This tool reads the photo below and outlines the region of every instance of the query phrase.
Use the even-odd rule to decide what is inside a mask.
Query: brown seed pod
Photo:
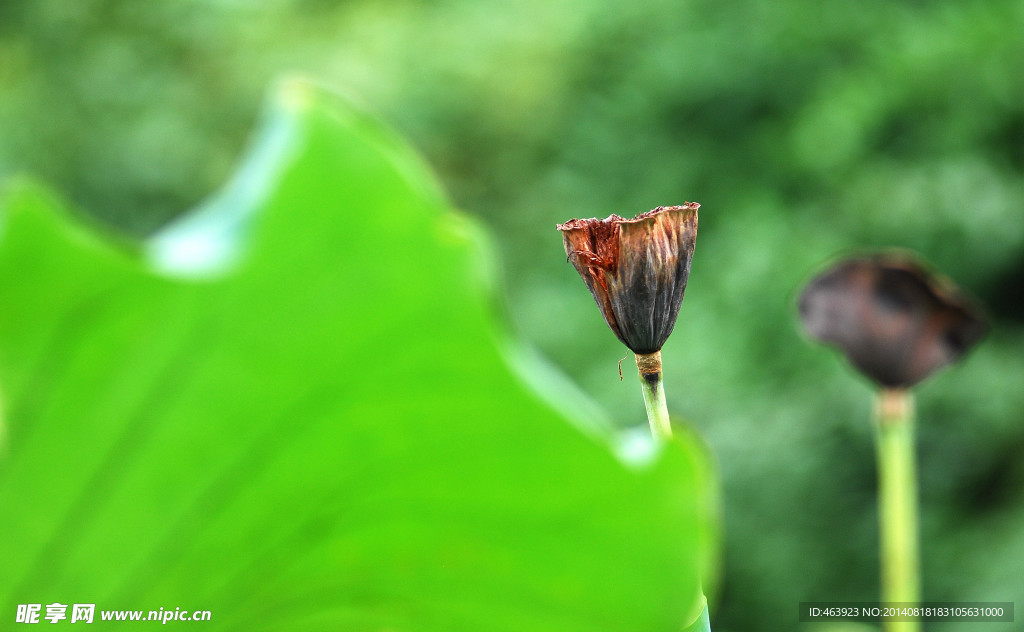
[[[803,326],[813,338],[839,347],[857,369],[879,385],[890,388],[903,388],[912,386],[942,367],[955,361],[983,337],[988,326],[979,309],[958,289],[949,282],[930,274],[926,268],[906,254],[883,254],[843,260],[810,281],[801,294],[799,308]]]
[[[659,207],[628,220],[613,214],[605,219],[574,219],[559,225],[568,259],[572,263],[591,292],[606,322],[618,338],[635,353],[645,355],[659,351],[674,328],[687,283],[696,239],[699,203],[688,203],[680,206]]]

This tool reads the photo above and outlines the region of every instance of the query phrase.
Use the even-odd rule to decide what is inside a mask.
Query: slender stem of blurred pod
[[[879,510],[882,601],[912,605],[919,603],[921,597],[919,553],[918,501],[917,492],[913,397],[907,389],[884,388],[879,391],[875,405],[875,430],[879,486]],[[882,628],[887,632],[918,632],[921,628],[920,621],[886,622]]]

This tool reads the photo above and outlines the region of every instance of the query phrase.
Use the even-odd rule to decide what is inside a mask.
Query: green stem
[[[878,467],[881,580],[883,601],[915,604],[920,602],[919,540],[913,400],[906,390],[885,389],[879,392],[875,410],[875,432]],[[887,632],[915,632],[921,629],[920,622],[889,622],[882,628]]]
[[[672,432],[663,385],[661,353],[658,351],[652,354],[636,354],[636,360],[647,414],[653,436],[656,441],[667,441],[671,439]],[[702,593],[702,610],[694,621],[683,632],[710,632],[710,627],[706,597]]]
[[[653,354],[636,356],[647,414],[653,436],[657,440],[668,440],[672,435],[670,421],[664,392],[661,365],[661,356],[660,351]]]

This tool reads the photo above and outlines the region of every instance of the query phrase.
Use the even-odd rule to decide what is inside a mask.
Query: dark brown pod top
[[[890,388],[903,388],[912,386],[942,367],[955,361],[983,337],[987,328],[986,320],[968,298],[948,281],[938,279],[906,254],[857,257],[841,261],[812,280],[802,292],[799,303],[800,316],[805,329],[815,339],[838,346],[857,369],[879,385]]]
[[[696,239],[699,204],[688,202],[680,206],[659,207],[628,220],[613,214],[605,219],[573,219],[557,227],[562,233],[566,253],[592,294],[606,322],[618,338],[636,354],[648,354],[659,351],[673,330],[687,284]]]

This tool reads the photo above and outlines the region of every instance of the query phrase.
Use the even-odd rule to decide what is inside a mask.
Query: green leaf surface
[[[0,620],[13,621],[17,603],[95,603],[98,609],[210,609],[209,630],[680,630],[701,612],[698,569],[706,517],[706,474],[690,440],[673,442],[648,466],[627,466],[615,457],[606,433],[579,431],[586,421],[557,408],[518,375],[512,352],[492,313],[486,245],[473,225],[452,212],[430,172],[404,144],[373,119],[305,82],[289,81],[278,92],[253,151],[232,183],[205,207],[142,248],[126,247],[77,222],[58,199],[30,181],[8,185],[0,210],[0,389],[3,404],[0,509]]]
[[[684,628],[682,632],[711,632],[708,608],[705,600],[698,616],[690,625]]]

